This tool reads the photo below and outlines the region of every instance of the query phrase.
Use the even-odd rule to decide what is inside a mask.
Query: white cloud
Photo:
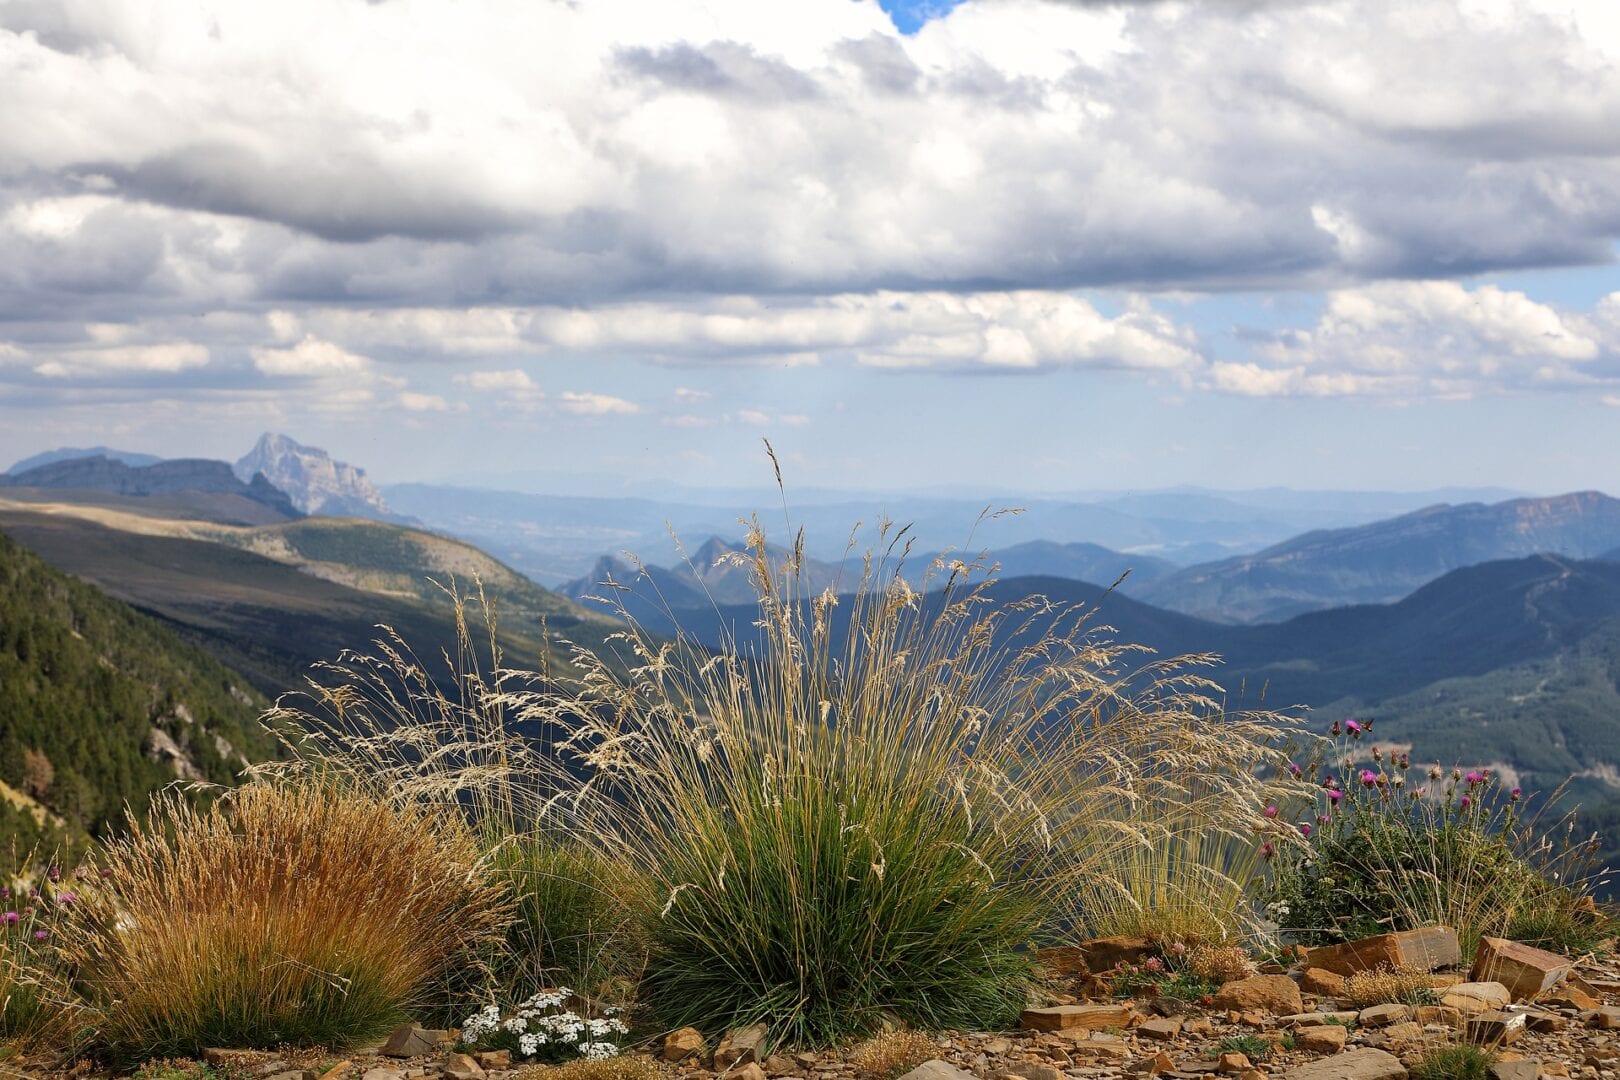
[[[116,5],[13,4],[0,11],[0,74],[8,93],[0,130],[0,237],[13,265],[6,288],[31,296],[68,282],[129,296],[267,300],[335,294],[383,310],[528,297],[568,304],[686,289],[714,295],[750,287],[823,294],[906,288],[1172,287],[1427,276],[1605,258],[1620,229],[1620,54],[1611,6],[1598,0],[1368,0],[1352,7],[1331,3],[1086,5],[1017,0],[966,2],[910,39],[897,36],[874,0],[808,0],[763,11],[756,0],[670,0],[653,13],[631,0],[581,4],[331,4],[309,0],[255,6],[209,0],[196,7],[158,6],[134,21]],[[469,353],[505,350],[518,330],[495,317],[484,323],[414,328]],[[393,314],[373,333],[406,335],[413,316]]]
[[[401,391],[398,400],[401,407],[412,412],[444,412],[451,410],[451,405],[441,396],[410,391]]]
[[[204,345],[187,342],[172,342],[159,344],[66,349],[46,352],[33,369],[36,374],[53,379],[92,378],[110,375],[145,374],[173,374],[206,366],[210,360],[210,352]]]
[[[640,412],[640,406],[621,398],[600,393],[565,391],[560,396],[560,406],[563,410],[574,414],[599,416],[614,415],[632,415]]]
[[[483,392],[503,392],[525,394],[535,394],[540,389],[527,372],[521,369],[507,369],[505,370],[487,370],[462,373],[455,376],[454,381],[473,390]]]
[[[1487,284],[1470,289],[1451,281],[1386,282],[1333,292],[1314,327],[1281,331],[1257,349],[1257,362],[1214,364],[1209,381],[1215,388],[1245,394],[1467,396],[1479,393],[1545,388],[1569,389],[1620,377],[1611,360],[1620,350],[1620,323],[1608,325],[1603,303],[1588,315],[1562,311],[1518,292]]]
[[[296,345],[289,348],[253,348],[251,353],[255,366],[264,374],[279,377],[324,378],[361,373],[370,363],[368,358],[348,351],[335,343],[307,335]]]

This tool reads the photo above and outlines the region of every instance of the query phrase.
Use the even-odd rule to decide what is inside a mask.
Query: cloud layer
[[[295,393],[430,412],[456,403],[412,383],[409,364],[449,357],[467,370],[455,393],[491,395],[583,416],[633,416],[643,405],[584,387],[564,389],[530,366],[560,356],[682,364],[849,364],[912,370],[1023,372],[1067,368],[1128,370],[1170,386],[1246,394],[1450,396],[1502,391],[1616,389],[1616,301],[1564,311],[1508,288],[1458,280],[1527,268],[1608,263],[1620,234],[1620,16],[1602,0],[1392,0],[1111,4],[970,0],[906,38],[867,0],[543,3],[321,0],[130,7],[112,0],[14,0],[0,10],[0,381],[39,394],[63,385]],[[1220,348],[1171,297],[1228,290],[1322,290],[1320,319]]]

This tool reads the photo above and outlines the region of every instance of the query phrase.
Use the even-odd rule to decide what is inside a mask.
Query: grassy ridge
[[[274,695],[300,685],[310,665],[376,638],[378,623],[392,626],[409,642],[440,643],[455,640],[453,603],[426,578],[433,573],[448,584],[454,574],[469,588],[473,574],[481,576],[501,607],[503,646],[512,656],[533,663],[545,652],[555,670],[565,670],[561,637],[598,649],[618,626],[605,618],[593,617],[465,545],[424,534],[394,526],[330,519],[260,529],[207,531],[196,536],[134,533],[73,516],[9,510],[0,512],[0,527],[56,566],[169,623],[174,630],[248,677],[264,693]]]

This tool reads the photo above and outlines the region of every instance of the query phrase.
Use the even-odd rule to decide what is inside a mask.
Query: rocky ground
[[[1471,971],[1458,970],[1455,935],[1436,927],[1303,954],[1290,970],[1276,965],[1228,983],[1203,1003],[1159,997],[1130,1000],[1086,999],[1106,986],[1086,971],[1083,954],[1070,963],[1056,956],[1055,1004],[1025,1011],[1018,1031],[945,1033],[933,1041],[930,1061],[906,1073],[905,1080],[1102,1080],[1119,1077],[1234,1077],[1240,1080],[1401,1080],[1429,1048],[1468,1039],[1497,1049],[1496,1080],[1620,1076],[1620,963],[1612,951],[1575,961],[1489,938]],[[518,1071],[505,1051],[472,1055],[453,1052],[454,1034],[406,1026],[381,1045],[334,1060],[330,1053],[209,1051],[208,1063],[256,1080],[511,1080]],[[850,1051],[767,1053],[768,1032],[760,1027],[733,1032],[712,1048],[691,1028],[628,1051],[677,1080],[881,1080]],[[1424,972],[1436,1003],[1342,1007],[1346,975],[1392,966]]]

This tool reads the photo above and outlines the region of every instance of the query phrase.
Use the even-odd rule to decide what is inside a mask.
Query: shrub
[[[1280,850],[1269,885],[1268,909],[1279,925],[1308,944],[1325,944],[1383,932],[1443,923],[1457,928],[1465,956],[1470,954],[1482,935],[1504,935],[1521,918],[1547,919],[1555,912],[1573,913],[1599,880],[1590,861],[1596,841],[1575,838],[1572,818],[1549,830],[1523,816],[1520,790],[1505,791],[1484,771],[1414,771],[1406,754],[1371,749],[1371,760],[1359,759],[1359,741],[1371,723],[1334,724],[1334,734],[1346,733],[1334,756],[1339,765],[1324,772],[1315,802],[1300,807],[1298,827],[1309,842]],[[1557,939],[1573,926],[1567,918],[1561,926],[1543,923],[1543,931]]]
[[[579,987],[590,997],[626,1001],[646,959],[648,922],[653,910],[648,883],[624,860],[612,858],[596,848],[553,832],[496,841],[491,858],[494,873],[515,899],[515,917],[508,928],[504,945],[491,961],[494,985],[502,1004],[515,1004],[558,984]]]
[[[104,853],[109,876],[77,913],[64,951],[76,966],[83,991],[97,1015],[98,1036],[110,1052],[123,1061],[195,1054],[206,1046],[267,1047],[287,1042],[331,1046],[377,1037],[423,1000],[434,980],[495,938],[503,928],[505,897],[486,879],[475,841],[467,831],[413,806],[393,803],[351,783],[308,774],[277,783],[256,782],[200,811],[173,797],[156,801],[147,819],[129,818],[128,836],[109,845]]]
[[[1195,977],[1219,984],[1246,978],[1254,973],[1254,967],[1245,951],[1241,947],[1198,944],[1187,950],[1184,963],[1187,971]]]
[[[922,1064],[940,1056],[940,1047],[934,1038],[922,1032],[911,1030],[900,1030],[879,1035],[865,1041],[856,1047],[849,1056],[849,1062],[857,1075],[865,1080],[894,1080]]]
[[[1458,1043],[1429,1049],[1418,1062],[1411,1067],[1410,1074],[1411,1080],[1490,1080],[1491,1071],[1496,1055],[1490,1050],[1468,1043]]]
[[[1035,981],[1029,943],[1050,929],[1054,911],[1084,924],[1086,912],[1072,909],[1077,883],[1109,870],[1120,850],[1163,838],[1168,808],[1197,800],[1214,829],[1245,836],[1259,818],[1257,766],[1269,758],[1274,718],[1221,715],[1186,664],[1160,660],[1129,671],[1133,650],[1098,642],[1084,615],[1040,600],[996,604],[963,564],[935,564],[945,581],[937,594],[915,591],[895,569],[870,560],[853,596],[802,597],[794,559],[774,565],[756,525],[747,560],[760,595],[757,646],[701,657],[630,630],[641,665],[625,673],[581,653],[584,687],[541,712],[571,730],[568,743],[598,835],[625,849],[664,896],[641,994],[660,1025],[720,1029],[765,1019],[789,1043],[825,1044],[873,1030],[889,1015],[918,1028],[995,1028],[1016,1018]]]
[[[1190,806],[1214,834],[1248,838],[1259,823],[1265,769],[1279,767],[1275,716],[1222,714],[1197,671],[1210,657],[1132,663],[1139,651],[1100,641],[1082,611],[1032,600],[997,604],[965,564],[934,564],[941,591],[913,590],[883,557],[868,557],[852,597],[802,595],[800,551],[773,563],[756,525],[748,558],[760,596],[757,640],[713,653],[626,627],[619,658],[576,652],[577,684],[512,672],[491,647],[485,669],[464,632],[452,694],[429,684],[398,639],[381,642],[381,658],[350,657],[328,671],[338,685],[316,690],[317,714],[287,717],[321,733],[322,752],[379,776],[410,798],[463,809],[498,835],[560,829],[649,881],[655,903],[640,994],[657,1024],[719,1030],[765,1019],[783,1041],[822,1045],[870,1033],[892,1018],[925,1030],[998,1027],[1014,1020],[1036,982],[1031,942],[1068,936],[1087,922],[1080,882],[1111,873],[1126,847],[1151,846],[1170,835],[1170,809]]]
[[[1153,843],[1126,845],[1101,857],[1095,873],[1079,883],[1080,903],[1088,936],[1131,936],[1163,941],[1226,943],[1260,934],[1255,885],[1263,876],[1263,838],[1254,835],[1234,836],[1166,806],[1162,835]]]
[[[1341,1003],[1351,1008],[1360,1009],[1382,1004],[1432,1005],[1438,1003],[1439,995],[1433,987],[1427,973],[1413,967],[1385,967],[1355,972],[1346,978],[1344,990],[1339,999]]]

